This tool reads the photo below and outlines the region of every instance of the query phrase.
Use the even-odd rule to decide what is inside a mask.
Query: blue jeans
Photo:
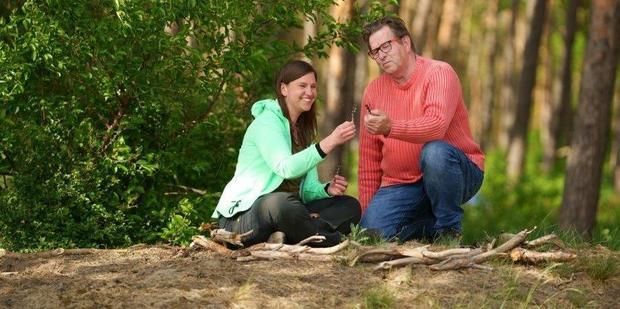
[[[380,188],[373,197],[361,220],[361,227],[380,233],[383,238],[390,240],[396,238],[402,241],[410,239],[431,239],[446,230],[454,230],[460,232],[464,212],[461,205],[468,201],[480,188],[483,180],[484,174],[462,151],[447,143],[440,141],[433,141],[424,145],[420,161],[423,178],[415,183],[394,185]]]

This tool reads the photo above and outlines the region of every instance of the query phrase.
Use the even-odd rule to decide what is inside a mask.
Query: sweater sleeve
[[[459,80],[454,70],[447,63],[436,67],[429,73],[429,77],[424,85],[426,94],[422,103],[423,115],[415,119],[393,120],[390,132],[387,137],[420,144],[435,140],[443,139],[455,113],[458,104],[462,99],[462,94]],[[419,104],[415,102],[412,104]]]
[[[289,179],[301,177],[323,160],[314,144],[299,152],[292,154],[290,140],[290,134],[277,118],[263,117],[252,123],[255,143],[262,157],[275,174],[285,179]]]
[[[382,151],[382,141],[378,136],[369,134],[363,126],[363,118],[360,117],[359,129],[360,127],[359,146],[358,183],[359,196],[362,212],[364,212],[376,192],[380,188],[382,173],[381,169]],[[369,101],[367,96],[365,94],[361,105],[365,106]],[[361,109],[364,117],[369,113],[364,109]]]

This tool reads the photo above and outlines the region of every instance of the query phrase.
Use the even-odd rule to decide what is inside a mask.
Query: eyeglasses
[[[382,52],[386,53],[390,51],[392,47],[391,43],[395,41],[397,41],[401,39],[400,37],[395,37],[383,43],[378,47],[369,51],[368,52],[369,57],[373,59],[377,58],[379,54],[379,51],[384,51]]]

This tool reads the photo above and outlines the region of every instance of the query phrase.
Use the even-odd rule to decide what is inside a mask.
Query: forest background
[[[361,40],[361,24],[385,14],[399,15],[408,25],[419,54],[451,63],[460,77],[474,135],[487,155],[485,179],[481,192],[465,207],[464,240],[472,244],[501,231],[512,232],[537,225],[539,233],[560,232],[565,238],[591,240],[617,250],[620,246],[620,84],[616,79],[620,37],[620,1],[534,0],[469,1],[459,0],[350,1],[155,1],[51,0],[42,1],[2,0],[0,11],[0,248],[23,251],[77,247],[109,248],[164,241],[186,245],[212,213],[222,188],[233,174],[241,138],[250,119],[249,106],[258,99],[272,96],[274,71],[291,57],[309,60],[319,69],[320,134],[324,135],[344,120],[359,119],[359,105],[364,86],[381,72],[366,55],[367,48]],[[350,194],[357,195],[355,183],[357,146],[355,142],[329,156],[320,167],[322,178],[327,182],[339,165],[352,182]]]

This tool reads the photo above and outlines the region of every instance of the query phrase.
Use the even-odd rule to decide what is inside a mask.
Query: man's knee
[[[450,145],[442,141],[433,141],[425,144],[422,149],[420,162],[422,171],[426,173],[438,170],[441,170],[446,167],[446,164],[448,160],[453,157],[453,152],[454,148]]]

